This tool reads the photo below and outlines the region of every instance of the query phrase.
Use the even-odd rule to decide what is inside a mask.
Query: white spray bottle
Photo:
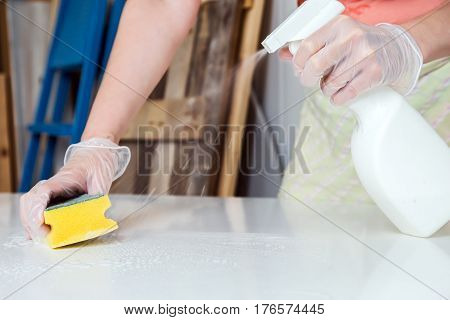
[[[349,106],[354,112],[358,123],[353,132],[351,148],[355,169],[365,189],[379,207],[398,229],[405,234],[421,237],[429,237],[450,220],[450,150],[446,144],[416,110],[412,108],[402,96],[389,87],[375,89],[357,98]],[[308,0],[288,17],[262,44],[269,54],[288,44],[292,54],[296,53],[299,47],[299,41],[306,38],[343,12],[345,8],[338,0]]]

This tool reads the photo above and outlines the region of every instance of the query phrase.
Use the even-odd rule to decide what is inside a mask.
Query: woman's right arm
[[[41,239],[49,231],[44,223],[43,212],[51,200],[56,197],[72,197],[81,193],[95,194],[108,192],[113,181],[121,175],[127,166],[130,155],[127,148],[120,148],[117,144],[125,131],[132,117],[136,114],[167,69],[177,49],[193,24],[200,4],[200,0],[128,0],[123,11],[118,31],[102,83],[95,100],[80,144],[72,146],[66,154],[65,164],[56,175],[45,181],[39,183],[21,198],[20,211],[21,220],[28,236],[34,239]]]

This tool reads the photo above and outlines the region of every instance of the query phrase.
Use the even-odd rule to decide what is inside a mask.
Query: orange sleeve
[[[352,17],[359,21],[368,24],[377,24],[382,22],[398,24],[410,21],[427,13],[438,7],[446,1],[444,0],[429,0],[425,1],[421,0],[392,0],[388,1],[384,0],[338,0],[346,6],[344,14]],[[300,5],[305,1],[303,0],[297,0],[297,4]]]

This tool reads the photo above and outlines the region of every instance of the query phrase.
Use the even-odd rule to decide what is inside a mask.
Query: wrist
[[[429,46],[426,35],[421,28],[420,28],[416,26],[412,23],[407,23],[401,26],[408,31],[411,36],[414,40],[419,48],[422,54],[424,63],[429,62],[432,60],[432,53]]]
[[[110,141],[116,144],[118,144],[120,139],[119,140],[118,136],[112,133],[106,132],[91,132],[87,130],[86,129],[81,138],[82,143],[83,142],[93,139],[105,139]]]
[[[131,153],[129,148],[125,146],[120,146],[114,142],[107,138],[94,137],[69,146],[66,152],[64,159],[65,166],[69,161],[78,151],[83,152],[83,157],[90,155],[96,157],[101,156],[108,159],[114,158],[114,166],[113,181],[120,177],[123,174],[129,163],[131,158]]]
[[[384,30],[386,39],[383,45],[383,50],[379,50],[382,57],[383,65],[385,66],[383,83],[389,85],[394,89],[403,95],[408,95],[414,88],[419,78],[423,63],[423,55],[419,45],[410,33],[401,26],[384,23],[376,25],[382,30]]]

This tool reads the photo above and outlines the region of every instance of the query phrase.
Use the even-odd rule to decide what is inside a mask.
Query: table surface
[[[107,215],[120,221],[118,230],[95,240],[56,250],[25,240],[18,216],[18,194],[0,194],[0,296],[11,299],[441,299],[450,297],[450,225],[445,226],[431,239],[416,238],[400,234],[374,205],[347,205],[315,204],[308,207],[293,201],[275,199],[237,198],[164,197],[150,198],[142,196],[120,195],[110,196],[113,204]]]

